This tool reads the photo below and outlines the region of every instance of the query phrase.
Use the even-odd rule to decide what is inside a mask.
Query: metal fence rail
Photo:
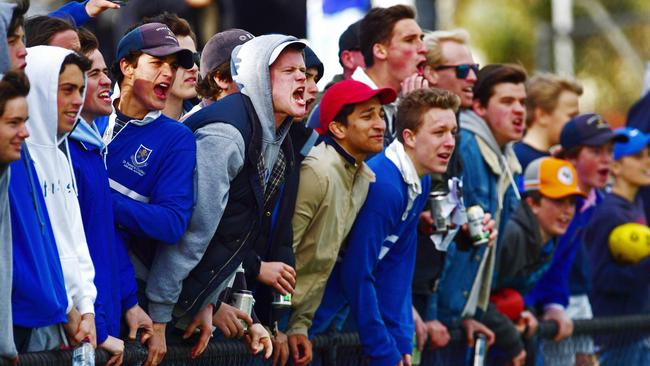
[[[251,356],[249,351],[245,344],[239,341],[216,341],[210,343],[204,353],[198,358],[193,360],[189,358],[191,346],[170,345],[162,365],[222,365],[226,366],[247,365],[270,365],[270,361],[265,361],[258,357]],[[363,365],[364,361],[358,334],[354,333],[333,333],[313,338],[314,353],[320,364],[325,366],[332,365]],[[650,314],[616,317],[608,317],[574,321],[574,337],[603,335],[624,337],[630,335],[650,334]],[[20,356],[20,366],[68,366],[72,364],[72,351],[50,351],[24,354]],[[146,348],[134,342],[127,342],[125,348],[124,365],[131,366],[139,366],[146,360],[147,354]],[[444,350],[424,351],[423,360],[431,359],[433,353],[442,351],[451,352],[466,352],[463,332],[459,329],[450,329],[451,340],[449,347]],[[557,331],[557,325],[553,322],[545,321],[540,323],[538,334],[542,339],[551,339]],[[105,364],[109,356],[104,350],[98,350],[96,354],[96,363],[100,365]],[[0,359],[0,366],[10,366],[8,361]]]

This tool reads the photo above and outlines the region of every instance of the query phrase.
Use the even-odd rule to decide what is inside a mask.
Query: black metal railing
[[[196,366],[209,365],[213,366],[220,365],[234,366],[241,365],[270,365],[270,361],[263,361],[260,356],[253,357],[244,343],[239,341],[215,341],[210,343],[204,353],[196,359],[190,359],[190,346],[170,345],[162,365],[192,365]],[[575,320],[573,337],[582,337],[603,336],[624,338],[629,335],[636,337],[643,335],[650,336],[650,314],[644,315],[599,318],[584,320]],[[314,354],[322,366],[336,365],[360,365],[365,364],[358,333],[331,333],[313,338]],[[20,356],[19,366],[68,366],[72,364],[72,351],[50,351],[24,354]],[[147,356],[147,349],[135,342],[126,342],[123,364],[127,366],[138,366],[143,364]],[[465,337],[460,329],[450,329],[451,340],[446,352],[467,352],[464,342]],[[557,331],[556,323],[549,321],[540,322],[538,336],[543,339],[551,339]],[[105,364],[109,356],[104,350],[98,350],[96,354],[96,365]],[[439,352],[443,350],[424,351],[423,360],[431,359],[427,353]],[[8,361],[0,359],[0,366],[10,366]]]

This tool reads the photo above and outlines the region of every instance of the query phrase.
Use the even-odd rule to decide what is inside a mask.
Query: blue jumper
[[[11,174],[9,192],[12,228],[13,254],[13,277],[12,308],[14,325],[29,328],[39,328],[67,322],[67,298],[61,265],[51,225],[38,179],[33,163],[27,151],[27,146],[23,145],[21,159],[10,164]]]
[[[77,186],[78,198],[89,250],[95,269],[95,275],[94,282],[98,292],[95,304],[95,316],[98,344],[103,343],[109,335],[119,338],[122,313],[137,304],[137,287],[133,268],[123,243],[117,240],[117,236],[115,230],[110,189],[108,183],[108,176],[101,153],[98,147],[76,140],[74,136],[68,140]]]
[[[191,215],[194,195],[193,186],[193,175],[196,159],[196,146],[193,134],[186,126],[160,113],[157,118],[147,123],[142,123],[129,121],[113,138],[108,146],[107,165],[110,186],[112,190],[113,208],[118,231],[129,248],[152,256],[156,243],[174,244],[178,242],[186,230]]]
[[[402,359],[402,355],[411,353],[414,330],[410,284],[413,276],[417,243],[417,227],[419,216],[427,200],[427,194],[419,194],[407,214],[408,188],[396,166],[386,156],[384,152],[369,160],[368,165],[376,173],[376,182],[370,184],[367,198],[348,237],[348,242],[341,262],[337,263],[328,282],[322,302],[316,314],[313,327],[320,328],[332,322],[336,314],[346,303],[350,305],[351,313],[356,322],[365,354],[370,357],[370,365],[395,365]],[[431,179],[427,176],[421,179],[423,192],[429,192]]]

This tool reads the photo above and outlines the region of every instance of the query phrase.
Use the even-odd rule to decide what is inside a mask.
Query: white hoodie
[[[28,95],[29,120],[27,126],[30,136],[26,141],[42,188],[62,267],[68,299],[68,313],[75,305],[81,314],[94,313],[94,302],[97,294],[94,282],[94,269],[88,249],[77,197],[75,181],[70,158],[68,151],[67,135],[57,137],[57,96],[59,72],[64,58],[73,51],[57,47],[45,46],[37,46],[28,49],[26,73],[32,86]]]

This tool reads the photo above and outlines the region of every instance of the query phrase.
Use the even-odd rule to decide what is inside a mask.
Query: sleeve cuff
[[[122,312],[124,312],[130,309],[136,305],[138,304],[137,295],[136,293],[131,293],[124,297],[121,302],[122,308]]]
[[[160,323],[167,323],[172,320],[172,316],[174,305],[150,302],[148,308],[149,312],[149,316],[150,316],[153,322]]]
[[[86,314],[93,314],[94,316],[94,305],[92,300],[88,297],[84,297],[76,304],[77,308],[77,309],[81,315]]]
[[[565,309],[566,308],[562,305],[557,303],[548,303],[550,304],[546,304],[543,309],[544,309],[545,313],[548,310],[552,309],[556,309],[564,311]]]

